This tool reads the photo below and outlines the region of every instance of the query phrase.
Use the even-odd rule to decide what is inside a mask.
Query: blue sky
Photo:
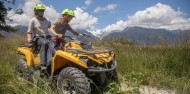
[[[127,27],[134,26],[138,26],[150,28],[154,28],[175,29],[190,29],[190,9],[189,11],[190,0],[16,0],[16,5],[11,7],[18,8],[23,8],[25,12],[25,14],[21,15],[17,15],[21,18],[19,20],[17,16],[13,17],[13,19],[15,19],[13,23],[9,23],[9,24],[16,25],[20,24],[22,25],[26,25],[28,21],[32,16],[33,12],[32,9],[35,3],[42,3],[47,7],[45,15],[46,17],[50,18],[50,19],[53,23],[55,19],[60,17],[60,13],[63,9],[68,8],[72,9],[75,11],[76,17],[70,24],[76,29],[84,29],[94,33],[95,34],[100,34],[103,32],[121,31],[123,29]],[[13,14],[13,12],[10,12],[9,15]]]
[[[161,3],[169,5],[174,9],[177,10],[180,8],[180,10],[188,14],[183,16],[190,19],[190,0],[91,0],[91,4],[87,6],[88,5],[85,5],[85,0],[42,0],[42,4],[43,3],[47,5],[53,5],[54,8],[59,12],[63,11],[62,10],[62,9],[67,8],[75,9],[77,7],[87,7],[85,10],[85,11],[99,19],[98,24],[95,26],[98,28],[104,28],[106,25],[114,23],[119,20],[121,19],[126,20],[129,15],[131,15],[140,10],[143,10],[147,8],[148,7],[155,5],[160,2]],[[115,4],[118,6],[112,11],[101,11],[97,13],[94,13],[93,11],[97,6],[103,7],[109,4]]]

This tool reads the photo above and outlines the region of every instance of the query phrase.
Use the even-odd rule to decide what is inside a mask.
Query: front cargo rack
[[[113,49],[106,47],[95,47],[91,49],[66,49],[67,52],[70,52],[76,54],[85,54],[89,55],[96,54],[107,53],[112,54],[110,53],[114,50]]]

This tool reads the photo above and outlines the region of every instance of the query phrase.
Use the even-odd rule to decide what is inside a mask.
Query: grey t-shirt
[[[59,21],[61,21],[61,17],[60,19],[58,19],[54,22],[56,23],[52,23],[55,25],[55,29],[56,33],[63,34],[64,36],[67,30],[68,30],[72,32],[73,30],[70,26],[69,24],[63,24]]]
[[[38,18],[34,17],[29,21],[28,29],[27,33],[31,33],[36,36],[47,35],[49,34],[48,29],[51,25],[51,23],[48,19],[44,18],[46,19],[42,21],[37,19]]]

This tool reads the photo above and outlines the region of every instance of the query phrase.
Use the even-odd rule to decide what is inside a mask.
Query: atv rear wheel
[[[75,68],[71,67],[66,67],[68,68],[63,69],[60,73],[58,77],[58,79],[57,83],[58,89],[59,94],[90,94],[91,91],[90,84],[88,81],[88,79],[83,72]]]
[[[24,59],[20,59],[17,63],[15,67],[16,71],[16,74],[20,76],[22,78],[29,80],[32,73],[32,68],[28,67],[25,60]]]

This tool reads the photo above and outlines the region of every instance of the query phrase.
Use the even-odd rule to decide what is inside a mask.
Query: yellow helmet
[[[63,15],[68,15],[74,17],[75,17],[74,11],[70,9],[65,9],[60,13]]]
[[[45,6],[43,4],[39,3],[40,4],[36,4],[34,7],[34,11],[39,10],[45,10]]]

